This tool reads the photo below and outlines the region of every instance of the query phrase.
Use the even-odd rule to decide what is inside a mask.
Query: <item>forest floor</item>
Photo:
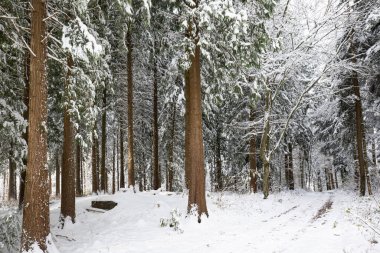
[[[273,252],[314,252],[318,253],[337,252],[353,253],[362,252],[380,252],[380,205],[375,196],[360,198],[351,192],[335,191],[316,193],[300,191],[275,193],[264,201],[261,194],[252,194],[212,193],[207,196],[209,218],[203,217],[201,225],[197,223],[196,217],[186,217],[187,196],[182,194],[155,192],[134,193],[130,190],[112,195],[106,195],[77,198],[77,216],[75,224],[67,223],[63,229],[58,229],[59,201],[51,205],[51,221],[53,238],[57,247],[61,253],[140,253],[147,252],[160,253],[169,252],[180,253],[201,252],[210,253]],[[85,209],[90,207],[92,200],[112,200],[118,203],[115,208],[104,213],[89,212]],[[178,219],[180,228],[177,232],[171,227],[160,227],[160,218],[170,218],[170,212],[177,208],[181,215]]]

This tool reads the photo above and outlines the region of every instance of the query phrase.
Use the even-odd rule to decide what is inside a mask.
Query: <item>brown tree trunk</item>
[[[257,193],[257,165],[256,146],[256,135],[254,134],[250,139],[250,150],[249,154],[250,172],[250,187],[252,192]],[[255,117],[255,113],[253,109],[251,109],[250,117],[250,121],[253,122]]]
[[[370,195],[372,195],[372,188],[371,181],[371,177],[369,173],[368,166],[369,160],[368,162],[367,150],[366,139],[366,135],[364,125],[363,128],[363,150],[365,162],[365,170],[366,178],[368,193]]]
[[[285,180],[287,188],[289,189],[290,182],[289,177],[289,156],[288,151],[285,151],[285,160],[284,164],[285,168]]]
[[[32,10],[31,17],[31,41],[30,45],[31,51],[35,54],[31,57],[30,64],[30,94],[29,107],[30,113],[29,117],[28,156],[25,191],[25,206],[23,212],[22,236],[21,251],[28,251],[33,243],[37,242],[40,249],[44,252],[47,247],[46,242],[46,238],[50,232],[49,217],[49,188],[47,162],[47,89],[46,71],[47,53],[46,25],[44,21],[46,17],[46,1],[40,0],[31,0],[31,6]]]
[[[120,130],[120,188],[125,188],[125,173],[124,166],[125,162],[124,155],[124,134],[123,125],[121,125]]]
[[[154,60],[154,66],[153,73],[154,71],[153,90],[153,149],[152,147],[153,155],[153,189],[156,190],[160,188],[160,181],[159,168],[158,147],[158,93],[158,82],[157,63],[155,58]]]
[[[56,154],[56,195],[57,197],[60,196],[60,190],[61,192],[60,185],[61,181],[60,180],[60,169],[59,152],[57,147]]]
[[[292,144],[290,143],[288,144],[289,158],[289,172],[288,170],[289,176],[289,190],[293,190],[295,189],[294,178],[293,159],[293,151]]]
[[[102,123],[102,147],[101,172],[101,185],[100,190],[104,192],[107,192],[107,180],[106,161],[106,120],[107,114],[106,110],[107,96],[107,92],[106,87],[104,87],[103,94],[103,104]]]
[[[168,156],[169,154],[168,161],[168,191],[172,192],[173,190],[174,169],[174,156],[175,136],[175,132],[176,112],[176,105],[174,101],[172,103],[172,108],[173,112],[172,113],[171,132],[170,137],[171,135],[171,140],[169,145]]]
[[[81,146],[79,142],[78,142],[76,146],[76,195],[78,196],[82,196],[82,189],[81,184],[82,186],[81,179]]]
[[[16,163],[14,159],[14,155],[13,151],[10,152],[9,163],[9,171],[8,194],[8,200],[10,201],[17,200],[16,180]]]
[[[216,136],[216,177],[216,181],[217,185],[216,186],[216,191],[222,191],[223,187],[222,172],[221,150],[221,130],[219,126],[218,125]]]
[[[194,54],[191,58],[191,66],[187,71],[188,81],[185,88],[186,105],[185,140],[185,168],[190,174],[190,183],[188,203],[188,212],[190,212],[193,206],[196,206],[199,215],[198,220],[200,223],[202,214],[208,215],[206,203],[205,186],[204,152],[202,126],[202,111],[201,107],[202,103],[201,90],[201,73],[200,75],[201,65],[200,61],[201,53],[200,47],[197,40]],[[189,36],[193,37],[191,26],[189,32]],[[197,28],[193,30],[197,31]]]
[[[300,146],[300,162],[301,178],[301,189],[304,189],[305,185],[305,175],[304,160],[303,152],[302,151]]]
[[[98,193],[99,190],[98,185],[99,185],[98,180],[98,155],[97,157],[98,151],[98,141],[95,135],[95,130],[94,130],[92,138],[93,139],[92,148],[92,192],[94,193]]]
[[[128,96],[127,94],[128,100],[128,188],[133,187],[134,189],[135,183],[134,159],[134,144],[133,121],[133,57],[132,53],[133,51],[133,47],[131,35],[132,24],[129,24],[127,35],[127,47],[128,51],[127,55],[128,85]]]
[[[63,150],[63,154],[62,158],[63,162],[62,171],[62,182],[61,205],[61,215],[60,220],[62,223],[62,228],[64,225],[64,221],[68,216],[74,224],[75,222],[75,160],[75,131],[71,116],[69,112],[69,108],[66,106],[64,110],[64,131]],[[65,92],[68,96],[69,90],[69,82],[71,74],[71,70],[73,66],[73,60],[70,54],[67,60],[68,67],[68,71],[66,79]]]
[[[25,90],[24,88],[23,100],[25,107],[26,105],[26,109],[23,113],[23,117],[25,121],[29,122],[28,118],[29,112],[29,89],[30,83],[29,85],[30,79],[30,53],[28,49],[25,49],[25,57],[24,70],[25,70],[24,74]],[[26,176],[27,161],[27,157],[26,154],[24,158],[23,156],[23,168],[21,168],[20,175],[19,196],[19,210],[22,210],[24,201],[25,184]],[[26,146],[28,143],[28,129],[29,127],[27,126],[25,131],[23,134],[23,139],[25,140]],[[31,38],[27,37],[25,39],[28,43],[29,45],[30,39]]]
[[[185,187],[188,189],[190,189],[191,177],[191,169],[189,166],[185,166]],[[186,94],[190,93],[189,88],[190,90],[190,83],[189,70],[185,72],[185,97],[186,95]],[[185,140],[191,138],[189,134],[191,133],[189,131],[185,131]],[[189,122],[189,113],[185,113],[185,122]]]

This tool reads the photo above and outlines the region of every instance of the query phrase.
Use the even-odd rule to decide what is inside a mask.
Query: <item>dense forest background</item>
[[[38,143],[28,149],[30,116],[39,112],[30,106],[34,62],[46,67],[46,119],[38,123],[46,132],[46,167],[47,175],[41,182],[48,188],[50,198],[61,197],[63,226],[68,216],[75,223],[75,196],[115,192],[122,188],[133,188],[135,192],[161,189],[168,191],[189,191],[189,210],[196,204],[200,214],[207,213],[205,191],[263,192],[265,199],[272,192],[302,188],[309,191],[323,191],[341,188],[356,191],[362,196],[376,192],[379,186],[380,128],[380,4],[378,0],[356,1],[332,0],[318,1],[266,0],[246,1],[216,0],[178,1],[120,0],[116,1],[98,0],[57,0],[41,1],[1,0],[0,10],[0,197],[4,203],[16,203],[23,209],[25,182],[28,169],[28,150],[42,151]],[[36,6],[40,6],[45,29],[42,33],[45,57],[40,59],[32,47],[33,36]]]

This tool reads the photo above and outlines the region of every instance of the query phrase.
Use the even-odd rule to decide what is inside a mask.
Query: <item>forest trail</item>
[[[174,252],[178,253],[193,252],[217,253],[267,252],[380,252],[379,244],[375,243],[379,239],[375,232],[361,222],[358,216],[373,223],[380,222],[380,215],[370,209],[376,207],[376,201],[371,198],[358,198],[353,194],[340,191],[319,193],[313,193],[300,191],[276,193],[267,200],[263,200],[261,194],[251,195],[241,195],[229,193],[210,193],[207,198],[210,218],[203,218],[201,225],[197,223],[195,217],[185,218],[186,210],[187,196],[182,194],[174,194],[170,196],[164,192],[154,192],[134,193],[128,191],[110,195],[94,196],[77,199],[77,224],[69,224],[62,230],[53,225],[52,230],[57,246],[61,253],[107,253]],[[115,201],[119,203],[114,209],[105,213],[96,213],[85,211],[95,199]],[[167,227],[160,227],[160,218],[170,217],[170,211],[176,208],[183,214],[179,219],[182,233]],[[59,212],[59,204],[51,204],[51,224],[57,224]],[[330,200],[332,203],[331,208],[321,211]]]

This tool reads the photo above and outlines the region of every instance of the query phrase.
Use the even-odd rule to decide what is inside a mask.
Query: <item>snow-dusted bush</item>
[[[174,229],[174,231],[177,231],[181,233],[184,231],[180,228],[180,220],[182,216],[182,213],[177,209],[173,209],[170,213],[170,217],[168,218],[161,218],[160,221],[160,226],[163,227],[170,227]]]
[[[6,213],[0,216],[0,252],[5,253],[14,253],[19,251],[19,247],[21,234],[21,226],[22,218],[21,213],[16,210],[11,210]]]

